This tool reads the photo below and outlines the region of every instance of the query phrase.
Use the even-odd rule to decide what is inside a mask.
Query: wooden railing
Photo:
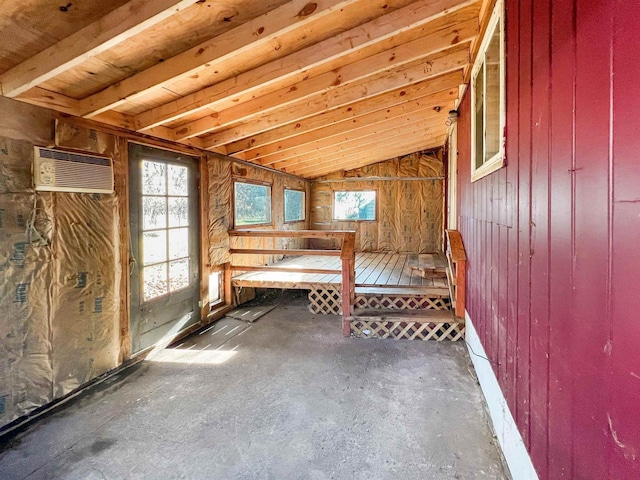
[[[230,254],[267,255],[291,255],[304,256],[308,255],[331,256],[340,256],[342,262],[341,269],[322,269],[269,266],[254,266],[230,265],[231,271],[258,271],[315,274],[334,274],[342,276],[342,328],[344,336],[350,336],[350,325],[348,319],[353,313],[355,298],[355,231],[315,230],[293,230],[289,231],[273,230],[233,230],[229,232],[230,237],[285,238],[335,238],[342,239],[341,250],[293,249],[230,249]]]
[[[465,318],[466,278],[466,255],[460,233],[456,230],[446,230],[447,240],[447,248],[446,255],[448,262],[448,266],[447,273],[451,299],[456,317]]]

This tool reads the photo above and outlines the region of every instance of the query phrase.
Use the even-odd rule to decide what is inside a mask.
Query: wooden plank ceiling
[[[488,0],[180,0],[98,0],[74,2],[65,7],[46,0],[5,0],[0,15],[0,84],[2,95],[96,121],[220,153],[308,178],[359,167],[389,158],[444,145],[447,129],[445,122],[466,80]]]

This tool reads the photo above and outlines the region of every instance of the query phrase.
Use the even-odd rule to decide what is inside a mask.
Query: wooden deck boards
[[[427,269],[432,268],[444,268],[447,260],[443,254],[398,254],[382,252],[356,253],[356,286],[364,288],[379,287],[433,290],[442,288],[447,289],[446,279],[437,278],[424,278],[418,270],[412,270],[412,267]],[[272,272],[248,272],[239,274],[233,277],[232,284],[238,286],[260,288],[275,288],[308,289],[320,285],[326,288],[339,288],[341,281],[341,275],[321,274],[307,274]],[[341,260],[337,257],[317,256],[288,257],[274,265],[292,268],[336,269],[341,268]]]

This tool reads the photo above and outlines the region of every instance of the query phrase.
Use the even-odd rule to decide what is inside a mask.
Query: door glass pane
[[[184,197],[171,197],[168,199],[169,215],[169,227],[188,226],[188,198]]]
[[[163,228],[167,227],[167,206],[165,197],[143,197],[142,206],[143,228],[145,230]]]
[[[143,243],[142,247],[143,255],[143,262],[145,266],[153,263],[158,263],[167,261],[167,253],[166,230],[158,230],[160,231],[143,232]]]
[[[189,235],[188,228],[181,228],[169,230],[169,257],[171,260],[190,256],[189,255]]]
[[[179,290],[189,287],[190,283],[189,244],[189,171],[187,166],[170,164],[158,161],[142,161],[142,221],[141,242],[143,270],[143,295],[145,301]]]
[[[159,195],[166,195],[166,164],[164,163],[148,161],[142,161],[142,194]]]
[[[188,196],[188,171],[187,167],[176,165],[168,165],[168,195],[184,196]]]
[[[181,260],[173,261],[169,263],[170,272],[169,270],[170,282],[170,288],[171,292],[185,288],[189,286],[189,263],[188,259],[183,259]]]
[[[145,301],[168,293],[167,276],[167,263],[162,263],[162,264],[150,266],[143,269],[144,297]]]

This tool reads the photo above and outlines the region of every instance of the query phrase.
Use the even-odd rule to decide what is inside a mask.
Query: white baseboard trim
[[[485,359],[476,355],[487,357],[486,353],[468,313],[465,311],[466,323],[465,327],[467,347],[481,387],[487,402],[494,430],[497,436],[499,443],[513,480],[538,480],[538,476],[534,468],[529,454],[525,446],[490,363]]]

